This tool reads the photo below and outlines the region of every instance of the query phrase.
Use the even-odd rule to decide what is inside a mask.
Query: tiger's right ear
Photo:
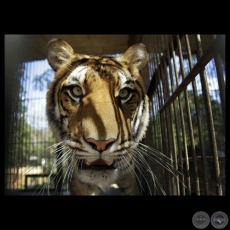
[[[68,43],[61,39],[55,39],[57,38],[50,40],[47,46],[48,54],[47,53],[48,62],[55,72],[56,71],[60,68],[60,66],[68,61],[74,55],[74,51],[73,49]]]
[[[138,43],[133,45],[123,54],[124,55],[119,58],[118,59],[122,61],[124,60],[128,61],[128,63],[133,65],[139,69],[140,70],[142,70],[147,64],[149,60],[149,55],[144,44],[140,43]]]

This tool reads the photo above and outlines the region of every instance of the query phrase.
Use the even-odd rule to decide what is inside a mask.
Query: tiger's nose
[[[115,140],[114,138],[111,138],[107,140],[96,140],[93,138],[88,138],[86,141],[93,146],[94,150],[95,148],[99,151],[103,151],[107,149]]]

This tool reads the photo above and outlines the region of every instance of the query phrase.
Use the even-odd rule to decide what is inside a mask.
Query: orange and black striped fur
[[[145,67],[148,62],[148,54],[143,44],[136,44],[132,46],[120,57],[109,57],[77,54],[70,45],[61,39],[52,39],[48,45],[48,62],[55,72],[55,77],[49,88],[47,95],[47,114],[50,127],[57,140],[57,143],[62,144],[62,149],[68,162],[68,176],[70,191],[72,195],[103,195],[108,194],[108,191],[114,183],[122,191],[124,195],[139,195],[138,180],[135,168],[141,168],[144,163],[144,159],[141,153],[141,149],[138,149],[139,143],[145,134],[149,121],[149,103],[140,72]]]

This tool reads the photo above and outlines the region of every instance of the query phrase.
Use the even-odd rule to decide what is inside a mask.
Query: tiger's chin
[[[117,187],[117,191],[123,188],[121,181],[125,178],[127,174],[126,170],[122,170],[117,165],[116,161],[112,162],[107,162],[107,164],[99,164],[99,162],[101,160],[96,161],[98,164],[94,163],[90,163],[83,160],[81,160],[75,168],[74,178],[72,178],[72,184],[70,181],[70,190],[72,195],[105,195],[115,184]],[[133,179],[128,180],[131,182]]]
[[[114,184],[117,179],[117,170],[119,169],[109,169],[87,168],[87,166],[85,166],[86,168],[77,169],[75,168],[74,178],[69,182],[71,195],[105,195],[108,190],[110,189],[112,184]]]
[[[107,161],[100,159],[97,160],[92,162],[91,162],[83,160],[80,160],[77,165],[77,177],[81,182],[89,184],[96,185],[100,184],[106,187],[107,185],[107,187],[113,182],[117,179],[117,173],[118,169],[116,161]]]
[[[117,169],[78,169],[77,176],[79,182],[86,184],[92,185],[101,186],[105,189],[107,189],[109,188],[111,184],[115,183],[115,182],[118,178],[117,173]]]

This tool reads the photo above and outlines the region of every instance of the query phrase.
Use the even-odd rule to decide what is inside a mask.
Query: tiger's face
[[[84,55],[75,53],[72,47],[64,41],[59,39],[53,39],[48,45],[48,62],[55,71],[55,77],[49,88],[47,95],[47,115],[50,126],[58,142],[62,143],[68,156],[69,165],[69,169],[75,181],[74,186],[100,187],[100,190],[106,190],[110,185],[119,181],[124,181],[124,176],[134,173],[135,163],[135,148],[144,136],[149,120],[149,104],[140,72],[146,65],[148,61],[148,56],[144,44],[137,44],[129,48],[123,56],[117,58],[88,55]],[[74,193],[78,194],[77,189]]]

